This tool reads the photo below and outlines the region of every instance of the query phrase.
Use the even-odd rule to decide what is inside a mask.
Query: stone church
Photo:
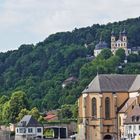
[[[119,140],[121,135],[119,123],[120,117],[119,118],[120,113],[119,112],[131,98],[138,98],[138,104],[140,103],[139,101],[140,79],[140,75],[131,75],[111,74],[98,74],[85,89],[82,93],[78,100],[79,111],[78,126],[78,140]]]

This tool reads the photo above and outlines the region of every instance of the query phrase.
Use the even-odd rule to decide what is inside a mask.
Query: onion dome
[[[115,36],[114,30],[112,30],[111,35],[114,36]]]

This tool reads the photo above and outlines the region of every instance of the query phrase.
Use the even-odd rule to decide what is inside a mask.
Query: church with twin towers
[[[119,32],[119,36],[118,38],[114,31],[111,32],[111,45],[110,43],[111,49],[111,51],[114,55],[116,51],[120,48],[124,49],[125,51],[126,56],[129,56],[127,55],[131,54],[131,48],[129,48],[128,44],[128,40],[126,31],[124,28],[124,30]],[[96,45],[94,51],[94,55],[95,57],[103,50],[101,49],[108,48],[108,46],[106,42],[102,40],[102,37],[97,45],[96,43]]]

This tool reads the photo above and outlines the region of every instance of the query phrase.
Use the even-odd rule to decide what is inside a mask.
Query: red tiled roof
[[[50,114],[45,117],[44,118],[45,120],[49,120],[53,118],[57,117],[57,116],[53,114]]]

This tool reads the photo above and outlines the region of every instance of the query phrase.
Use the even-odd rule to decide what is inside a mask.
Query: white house
[[[128,115],[124,123],[124,139],[127,140],[131,140],[129,139],[134,140],[139,140],[140,138],[140,107],[139,105],[135,105],[130,115]]]
[[[35,119],[30,115],[25,115],[17,125],[15,131],[15,140],[22,140],[20,139],[25,140],[29,139],[27,138],[39,137],[43,137],[43,126]]]

